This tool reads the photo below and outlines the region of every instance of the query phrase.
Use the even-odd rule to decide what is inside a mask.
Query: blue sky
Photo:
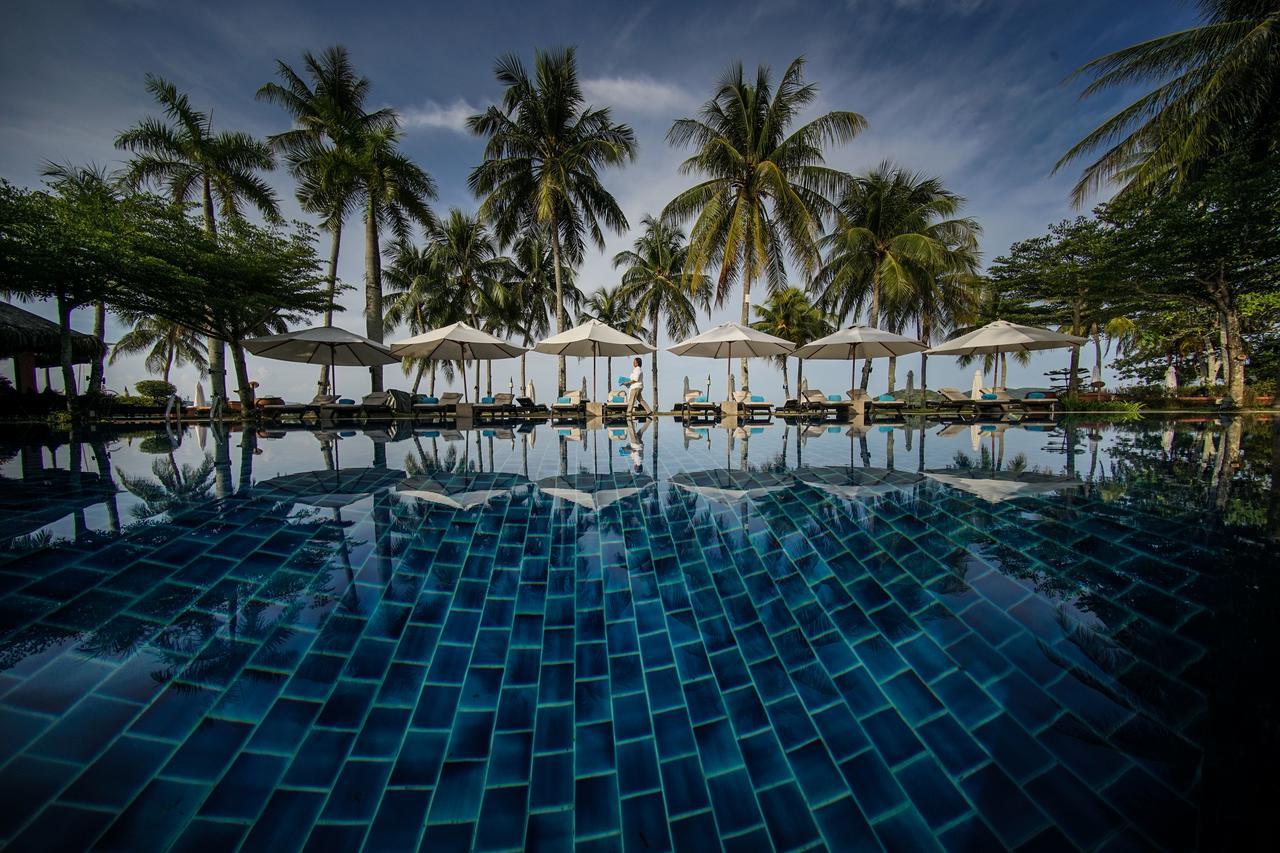
[[[987,261],[1072,212],[1067,195],[1076,174],[1049,175],[1061,153],[1120,105],[1127,92],[1079,103],[1078,88],[1061,84],[1070,71],[1094,56],[1191,24],[1194,10],[1175,0],[1077,0],[849,0],[842,2],[626,3],[575,2],[447,4],[405,2],[189,3],[148,0],[69,2],[9,0],[0,41],[0,177],[34,186],[43,160],[118,164],[113,136],[153,110],[142,84],[145,72],[157,73],[176,83],[201,109],[212,109],[216,125],[266,135],[286,127],[279,109],[253,100],[255,88],[273,78],[277,58],[296,65],[303,51],[343,43],[373,85],[372,101],[396,107],[405,119],[404,149],[435,177],[440,187],[439,209],[476,206],[464,183],[483,146],[463,128],[464,118],[499,96],[492,74],[493,58],[512,51],[529,59],[534,48],[576,44],[586,93],[636,129],[640,153],[635,163],[605,177],[633,226],[694,180],[676,172],[683,155],[663,139],[673,119],[694,112],[731,61],[782,69],[798,54],[808,58],[807,77],[820,86],[816,112],[837,108],[862,112],[870,128],[851,144],[829,151],[828,164],[857,172],[886,159],[945,179],[984,227],[983,250]],[[300,399],[314,391],[314,369],[254,358],[250,368],[266,391]],[[723,364],[663,355],[663,402],[677,391],[683,374],[722,388]],[[609,259],[635,235],[612,235],[604,253],[591,252],[578,278],[586,290],[617,283]],[[805,367],[812,384],[832,392],[848,388],[848,365],[814,362]],[[363,250],[358,227],[349,227],[339,274],[349,283],[361,283]],[[1010,385],[1033,384],[1066,359],[1061,353],[1039,356],[1030,368],[1011,368]],[[970,374],[942,358],[930,363],[930,384],[968,387]],[[146,375],[139,360],[126,360],[108,370],[108,385],[119,390]],[[531,355],[530,367],[542,397],[554,387],[554,359]],[[752,372],[755,389],[780,394],[778,370],[760,363]],[[271,175],[287,215],[299,216],[287,174]],[[350,293],[338,323],[359,331],[361,295]],[[354,368],[340,373],[340,387],[354,392],[366,381]],[[703,328],[737,314],[736,304],[714,312]],[[494,383],[505,389],[512,362],[496,366]],[[188,395],[197,377],[189,370],[175,374]],[[571,382],[591,365],[570,363]],[[899,384],[917,360],[902,359]],[[123,330],[112,320],[107,339],[115,340]],[[879,366],[872,389],[883,388],[885,374]],[[392,368],[388,384],[407,386]]]

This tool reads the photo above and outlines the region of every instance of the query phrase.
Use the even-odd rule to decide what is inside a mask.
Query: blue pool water
[[[1226,849],[1248,835],[1275,787],[1273,724],[1274,545],[1280,529],[1280,446],[1268,421],[1135,422],[1029,426],[768,427],[687,430],[669,419],[643,430],[414,430],[404,426],[373,431],[3,433],[0,448],[0,840],[8,849],[209,850],[809,849]]]

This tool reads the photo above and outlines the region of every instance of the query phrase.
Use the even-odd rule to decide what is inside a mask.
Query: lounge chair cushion
[[[707,396],[701,395],[695,398],[694,398],[692,402],[697,403],[705,403],[709,402]]]
[[[489,405],[494,403],[494,398],[491,396],[485,396],[481,398],[481,404]]]
[[[436,396],[419,394],[420,395],[415,395],[414,402],[418,404],[431,405],[435,405],[439,403],[439,399]]]
[[[1027,399],[1047,399],[1044,393],[1040,391],[1031,391],[1026,396]]]
[[[355,400],[350,398],[342,398],[337,401],[339,405],[355,405]]]
[[[752,394],[749,401],[756,403],[761,403],[765,402],[764,396],[760,395]]]
[[[994,393],[982,393],[981,399],[985,401],[993,401],[998,399],[998,395]]]
[[[630,378],[628,377],[619,376],[617,379],[617,384],[622,385],[628,383]]]
[[[896,402],[896,398],[890,394],[883,394],[876,398],[878,402]]]
[[[557,399],[557,404],[563,405],[567,405],[571,403],[570,397],[566,396],[562,396]]]
[[[827,395],[827,400],[834,402],[841,402],[842,398],[838,395],[830,394],[832,395]]]

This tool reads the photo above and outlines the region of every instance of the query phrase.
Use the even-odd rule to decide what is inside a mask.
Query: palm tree
[[[622,299],[632,305],[637,316],[646,318],[649,324],[650,342],[655,348],[651,365],[653,410],[658,412],[658,333],[662,318],[666,318],[666,333],[677,340],[697,332],[697,313],[699,309],[710,310],[711,279],[700,269],[693,268],[689,261],[689,249],[683,230],[647,215],[642,221],[643,232],[634,242],[633,249],[616,254],[613,260],[614,268],[625,267],[621,281]]]
[[[603,287],[588,295],[580,311],[578,323],[594,320],[603,323],[635,337],[645,337],[649,334],[643,326],[641,320],[644,315],[637,311],[623,286]],[[606,366],[607,376],[612,377],[612,357],[606,357]]]
[[[795,287],[788,287],[770,294],[765,303],[755,308],[757,319],[752,325],[756,329],[785,339],[799,346],[833,332],[835,325],[832,319],[811,302],[803,290]],[[791,393],[787,372],[786,356],[779,356],[774,359],[782,371],[785,398],[791,398]],[[797,364],[797,393],[802,380],[803,361]]]
[[[587,106],[579,81],[574,48],[535,52],[532,78],[518,57],[507,55],[496,62],[495,75],[505,87],[502,103],[468,119],[468,125],[474,134],[487,138],[483,162],[468,176],[471,190],[482,198],[481,215],[491,223],[504,246],[523,233],[538,229],[547,235],[551,244],[556,290],[556,332],[564,331],[567,317],[564,295],[564,268],[581,260],[587,237],[602,251],[604,247],[603,227],[620,233],[628,229],[627,220],[616,200],[604,187],[598,174],[602,168],[621,165],[635,157],[636,143],[631,127],[613,122],[609,109]],[[565,391],[565,359],[559,358],[558,392]]]
[[[967,318],[967,322],[954,328],[956,336],[967,334],[997,320],[1008,320],[1014,322],[1040,322],[1033,319],[1037,315],[1028,305],[1005,292],[998,281],[985,278],[978,286],[978,298],[975,306]],[[1003,387],[1007,378],[1008,352],[997,355],[987,354],[981,355],[983,375],[990,369],[992,375],[991,387]],[[1018,366],[1027,366],[1030,362],[1030,353],[1023,351],[1013,353]],[[966,367],[979,359],[978,355],[965,355],[957,358],[958,367]]]
[[[509,331],[520,336],[526,349],[532,346],[535,339],[547,336],[552,326],[551,317],[556,314],[562,298],[567,310],[577,313],[583,301],[583,295],[576,285],[574,270],[566,267],[562,272],[560,290],[556,290],[555,261],[551,243],[540,229],[531,229],[518,237],[510,249],[506,285],[507,296],[519,307],[519,316]],[[526,357],[522,353],[520,364],[521,389],[527,388]]]
[[[132,187],[153,184],[163,186],[177,205],[199,198],[207,233],[217,236],[216,212],[224,219],[240,217],[243,203],[247,202],[273,221],[279,216],[275,193],[257,172],[274,169],[274,159],[268,145],[243,132],[213,130],[212,115],[194,109],[186,95],[179,93],[174,85],[155,75],[147,74],[146,87],[161,107],[169,123],[150,116],[117,136],[114,147],[136,153],[125,170],[124,181]],[[224,345],[222,341],[212,337],[208,341],[209,374],[214,398],[227,399]]]
[[[354,207],[357,187],[354,155],[366,133],[395,126],[395,112],[387,108],[367,112],[365,103],[371,83],[355,72],[345,47],[333,45],[316,56],[307,51],[303,56],[304,71],[310,82],[283,61],[277,61],[277,73],[281,82],[264,84],[257,93],[258,99],[280,105],[296,124],[292,129],[269,137],[268,144],[285,155],[289,170],[298,182],[297,197],[304,210],[321,216],[323,226],[332,236],[328,270],[329,307],[324,314],[324,326],[331,326],[337,289],[337,267],[344,220]],[[322,394],[328,386],[328,366],[321,366],[318,388]]]
[[[350,165],[355,175],[355,199],[364,211],[365,239],[365,298],[366,336],[381,343],[384,336],[380,234],[382,228],[388,227],[398,241],[407,239],[412,221],[428,227],[435,221],[427,202],[437,196],[433,178],[396,148],[399,139],[398,118],[393,117],[391,124],[363,133],[350,156]],[[370,367],[371,391],[383,391],[383,373],[381,365]]]
[[[976,255],[979,227],[974,220],[957,216],[964,200],[944,187],[940,179],[925,177],[885,162],[871,172],[854,178],[839,201],[835,229],[821,241],[828,255],[810,286],[826,310],[841,318],[857,317],[866,307],[872,327],[910,305],[921,279],[939,272],[961,267]],[[869,383],[872,361],[865,360],[860,386],[865,391]]]
[[[824,166],[824,145],[851,141],[867,124],[861,115],[848,111],[831,111],[791,131],[798,114],[816,99],[816,86],[803,82],[803,58],[797,58],[788,67],[774,90],[767,67],[759,66],[754,83],[746,81],[741,63],[734,63],[719,83],[715,96],[702,107],[699,118],[679,118],[666,135],[671,145],[695,148],[695,153],[681,165],[681,173],[703,175],[706,179],[677,195],[663,210],[663,219],[680,222],[695,218],[690,233],[689,259],[695,270],[719,264],[715,298],[722,305],[739,277],[743,282],[741,323],[750,323],[750,293],[753,281],[764,276],[771,290],[785,286],[788,257],[808,275],[819,263],[818,238],[822,218],[832,212],[831,198],[848,183],[848,175]],[[748,362],[741,362],[742,386],[748,388]]]
[[[384,323],[390,329],[405,323],[413,336],[464,319],[465,314],[444,285],[430,248],[419,247],[408,240],[398,240],[386,250],[390,263],[383,275],[389,291],[385,306]],[[435,394],[436,363],[432,360],[404,359],[402,366],[407,375],[412,370],[415,374],[412,393],[418,393],[423,374],[429,365],[431,379],[429,393]],[[451,381],[453,373],[451,364],[445,363],[446,381]]]
[[[911,318],[915,320],[918,340],[930,346],[938,337],[945,337],[960,324],[967,321],[975,314],[982,290],[980,277],[976,274],[977,254],[957,253],[956,262],[950,268],[916,277],[910,298]],[[926,399],[928,385],[927,374],[928,355],[922,352],[920,382],[921,402]],[[892,362],[891,358],[889,388],[893,387]]]
[[[111,349],[110,363],[114,364],[118,357],[148,351],[143,364],[149,372],[162,375],[164,381],[169,382],[171,369],[175,364],[180,367],[189,364],[196,366],[202,375],[207,371],[208,363],[199,334],[188,327],[159,318],[147,316],[130,317],[135,325]]]
[[[1200,26],[1152,39],[1093,60],[1071,75],[1092,79],[1081,95],[1086,98],[1118,87],[1157,82],[1158,86],[1117,113],[1072,147],[1055,166],[1055,171],[1098,150],[1103,153],[1086,167],[1071,195],[1077,206],[1107,183],[1119,183],[1122,192],[1145,192],[1178,185],[1216,158],[1241,145],[1255,157],[1275,150],[1280,116],[1280,4],[1272,0],[1197,0],[1203,22]]]
[[[46,161],[41,172],[58,195],[64,199],[102,211],[116,204],[121,199],[118,190],[120,175],[93,164],[78,167],[66,162],[62,164]],[[101,392],[105,385],[105,373],[103,361],[105,354],[105,346],[92,363],[87,390],[91,393]],[[106,303],[98,299],[94,304],[94,316],[93,333],[100,341],[105,341]],[[70,363],[63,364],[64,385],[68,376],[73,374]],[[70,395],[74,383],[66,386]]]

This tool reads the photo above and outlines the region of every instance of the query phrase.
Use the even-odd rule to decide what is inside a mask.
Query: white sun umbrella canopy
[[[797,348],[791,355],[803,360],[812,359],[847,360],[884,358],[916,354],[928,348],[916,340],[871,326],[855,326],[841,330]],[[856,368],[853,379],[856,385]]]
[[[597,381],[595,360],[599,357],[617,357],[652,353],[656,349],[652,345],[597,320],[592,319],[575,327],[540,341],[534,348],[535,352],[558,356],[570,356],[593,359],[593,371],[592,392],[596,392]]]
[[[1080,346],[1087,342],[1086,338],[1046,329],[1021,325],[1002,320],[996,320],[974,331],[958,337],[925,351],[927,355],[966,356],[1035,351]]]
[[[493,360],[517,357],[527,351],[525,347],[507,342],[463,322],[457,322],[404,340],[393,342],[389,350],[398,358],[414,358],[436,360],[458,361],[462,363],[464,400],[466,391],[465,362],[469,360]],[[477,369],[475,390],[479,398],[479,372]]]
[[[763,332],[737,322],[730,321],[672,346],[667,350],[677,355],[723,359],[782,356],[792,354],[796,346],[789,341]],[[727,368],[727,378],[732,376],[730,364]]]
[[[400,360],[384,344],[337,327],[316,327],[244,340],[244,346],[249,352],[262,357],[291,362],[330,365],[330,392],[334,390],[334,367],[339,366],[361,366],[370,367],[395,363]]]

